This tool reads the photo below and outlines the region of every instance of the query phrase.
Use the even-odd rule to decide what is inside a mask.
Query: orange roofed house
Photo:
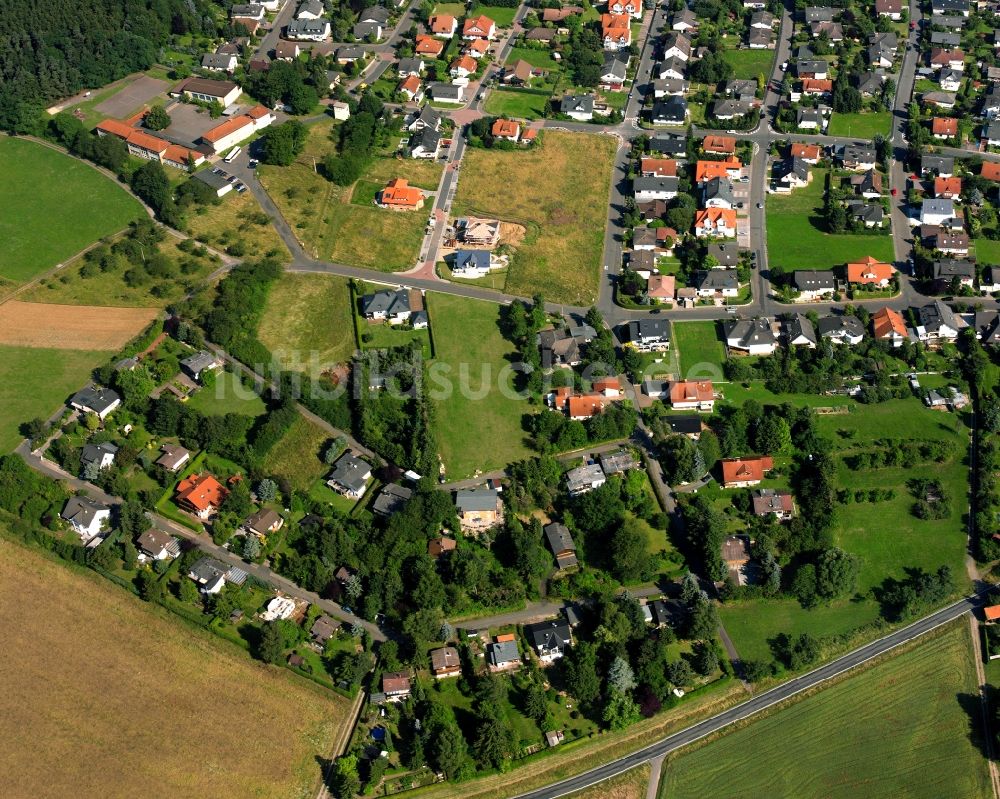
[[[453,36],[457,29],[457,21],[454,16],[446,14],[439,14],[430,17],[429,22],[429,26],[433,35],[437,37],[446,38]]]
[[[419,56],[421,55],[435,57],[439,56],[443,51],[445,46],[445,42],[428,35],[417,35],[415,42],[415,54]]]
[[[671,406],[676,410],[695,410],[709,412],[714,411],[714,389],[711,381],[679,381],[671,384],[669,391]]]
[[[746,487],[759,484],[764,478],[765,474],[773,468],[773,458],[769,456],[757,456],[755,457],[722,459],[722,465],[723,487]]]
[[[491,133],[494,138],[517,142],[520,136],[521,129],[519,124],[515,121],[504,119],[498,119],[492,124]]]
[[[390,181],[380,193],[379,204],[383,207],[401,210],[414,210],[422,207],[424,198],[422,191],[418,188],[410,186],[407,180],[402,178],[397,178]]]
[[[985,179],[995,181],[1000,181],[1000,162],[990,161],[986,161],[982,163],[980,175]]]
[[[643,177],[677,177],[677,161],[673,159],[646,157],[641,157],[640,172]]]
[[[630,16],[623,14],[614,14],[606,13],[601,15],[601,25],[604,49],[611,50],[621,50],[629,47],[632,41],[630,23]]]
[[[888,285],[893,275],[893,266],[879,261],[868,255],[862,262],[847,263],[847,278],[849,283],[884,286]]]
[[[214,153],[219,153],[250,137],[257,131],[267,127],[274,121],[274,116],[263,105],[252,108],[245,114],[230,118],[201,135],[202,141],[211,146]]]
[[[485,39],[492,40],[496,33],[496,24],[492,19],[484,15],[480,15],[479,17],[466,19],[463,25],[462,38],[470,40],[473,39]]]
[[[956,176],[948,177],[939,177],[934,178],[934,195],[936,198],[949,199],[958,199],[962,191],[962,179]]]
[[[729,155],[735,154],[736,146],[736,141],[735,137],[724,136],[715,134],[710,134],[704,138],[702,148],[705,153],[709,153]]]
[[[722,161],[716,161],[712,160],[706,161],[699,160],[696,164],[696,183],[700,184],[716,178],[722,179],[739,177],[743,165],[735,156]]]
[[[790,154],[792,158],[799,158],[807,163],[811,165],[816,165],[820,159],[821,155],[821,146],[814,144],[792,143]]]
[[[890,341],[894,347],[899,347],[907,337],[906,325],[901,315],[897,312],[887,307],[883,307],[872,316],[873,333],[876,340]]]
[[[954,118],[940,117],[936,117],[932,119],[931,130],[932,134],[935,139],[943,140],[957,136],[958,132],[958,120]]]
[[[175,501],[181,508],[190,512],[202,519],[207,519],[218,510],[228,494],[228,490],[222,486],[214,476],[208,474],[202,475],[193,474],[184,479],[177,485]]]
[[[736,211],[722,208],[708,208],[696,212],[695,223],[695,232],[697,237],[736,238]]]

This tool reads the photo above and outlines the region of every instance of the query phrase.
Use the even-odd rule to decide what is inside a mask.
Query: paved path
[[[955,620],[983,604],[978,595],[972,595],[933,613],[908,626],[859,648],[810,672],[755,696],[706,720],[699,722],[619,759],[542,788],[519,795],[516,799],[554,799],[579,791],[679,749],[783,702],[803,692],[821,685],[926,634],[942,625]]]
[[[651,767],[650,775],[646,792],[646,799],[657,799],[658,794],[662,768],[664,757],[663,756],[652,759],[650,763]]]

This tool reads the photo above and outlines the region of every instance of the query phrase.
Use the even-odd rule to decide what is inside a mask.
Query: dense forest
[[[211,5],[204,0],[51,0],[41,3],[30,0],[5,0],[0,18],[0,127],[15,128],[17,119],[51,100],[112,82],[134,71],[147,69],[155,63],[160,49],[172,35],[215,29],[216,23]]]

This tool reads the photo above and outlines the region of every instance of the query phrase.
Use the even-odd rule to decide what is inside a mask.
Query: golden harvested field
[[[472,214],[499,218],[527,226],[527,233],[508,272],[505,292],[528,297],[540,291],[547,300],[587,306],[596,300],[602,258],[611,174],[616,144],[613,138],[579,133],[561,133],[546,131],[540,144],[529,150],[501,151],[469,148],[465,151],[452,215]]]
[[[5,630],[5,657],[0,660],[0,732],[4,740],[0,763],[5,798],[76,797],[203,796],[207,791],[219,799],[312,797],[320,777],[316,757],[326,758],[347,710],[347,702],[282,670],[264,666],[206,632],[194,630],[92,574],[83,574],[0,538],[0,629]]]
[[[347,279],[329,274],[284,272],[271,288],[258,331],[259,338],[268,348],[283,369],[293,369],[312,374],[349,360],[355,350],[355,340]]]
[[[35,303],[12,300],[0,305],[0,344],[18,347],[116,351],[134,337],[158,315],[159,310],[146,308],[116,308]]]
[[[650,765],[642,765],[627,772],[613,779],[607,780],[589,788],[570,795],[571,799],[644,799],[646,792],[651,770]]]
[[[250,191],[240,194],[233,191],[222,198],[219,205],[199,207],[200,213],[190,213],[187,220],[188,233],[196,239],[222,251],[240,241],[244,244],[246,257],[258,257],[274,252],[282,263],[288,263],[291,259],[289,251]]]
[[[354,187],[341,187],[327,180],[316,171],[315,164],[336,149],[330,136],[331,124],[324,122],[312,125],[304,151],[290,167],[260,166],[259,171],[262,183],[305,248],[312,256],[320,259],[388,272],[397,272],[413,268],[417,263],[425,225],[430,214],[432,199],[428,198],[420,210],[401,212],[350,203]],[[417,184],[437,188],[437,180],[425,164],[386,158],[377,160],[360,181],[376,182],[376,175],[412,177]]]

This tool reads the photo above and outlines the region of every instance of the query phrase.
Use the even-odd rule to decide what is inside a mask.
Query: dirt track
[[[0,344],[13,346],[43,348],[90,350],[118,350],[138,333],[158,315],[158,309],[76,306],[23,302],[12,300],[0,306]]]

